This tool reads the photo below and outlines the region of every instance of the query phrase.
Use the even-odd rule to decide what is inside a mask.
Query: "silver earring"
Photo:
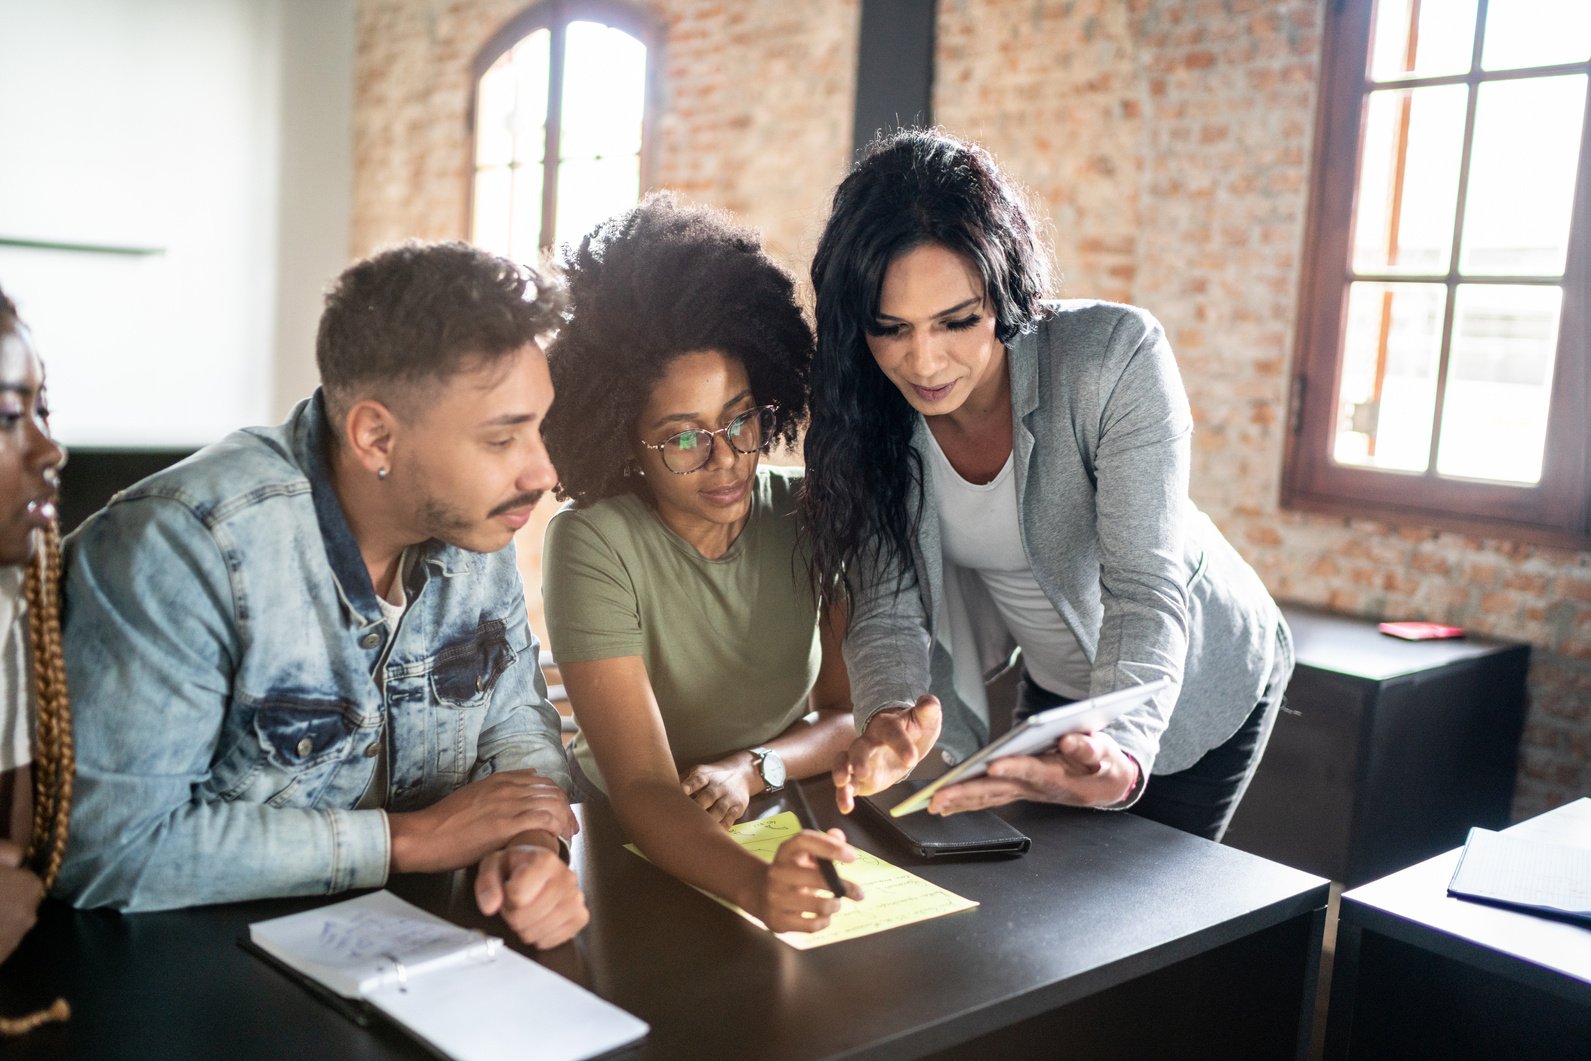
[[[386,467],[382,467],[377,470],[376,475],[379,480],[387,480],[389,473],[389,469]]]

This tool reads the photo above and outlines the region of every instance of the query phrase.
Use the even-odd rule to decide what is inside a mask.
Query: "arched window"
[[[541,249],[578,239],[596,221],[634,204],[651,181],[649,158],[650,71],[656,63],[657,25],[647,14],[611,0],[545,0],[524,11],[495,34],[477,56],[474,67],[471,235],[477,245],[518,260],[533,260]]]

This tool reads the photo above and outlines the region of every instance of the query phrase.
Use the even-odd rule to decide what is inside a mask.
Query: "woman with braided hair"
[[[66,453],[50,436],[43,367],[12,302],[0,291],[0,783],[0,961],[10,955],[34,921],[39,901],[55,880],[65,847],[73,776],[72,734],[59,624],[60,552],[55,517],[56,481]],[[0,1035],[21,1034],[44,1020],[65,1016],[63,1002],[52,1009],[13,1021],[0,1016]]]

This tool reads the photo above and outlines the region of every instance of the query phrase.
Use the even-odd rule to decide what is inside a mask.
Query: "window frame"
[[[546,254],[554,245],[545,235],[554,230],[556,217],[566,30],[569,22],[596,21],[620,30],[639,40],[646,50],[639,184],[642,197],[656,185],[655,172],[656,117],[660,111],[657,94],[663,27],[657,16],[621,0],[538,0],[506,22],[487,39],[471,61],[469,102],[465,118],[467,132],[465,170],[467,187],[462,232],[473,232],[477,162],[477,117],[481,81],[487,71],[518,43],[538,30],[549,30],[549,78],[543,175],[539,249]]]
[[[1421,523],[1476,534],[1582,548],[1591,545],[1591,269],[1591,86],[1583,116],[1578,171],[1562,290],[1563,299],[1541,480],[1534,486],[1439,478],[1433,462],[1423,475],[1338,464],[1332,459],[1350,283],[1356,278],[1351,261],[1355,201],[1362,148],[1362,124],[1370,89],[1369,54],[1376,0],[1335,0],[1327,9],[1308,217],[1306,228],[1281,496],[1284,508]],[[1454,226],[1462,226],[1477,86],[1483,80],[1477,67],[1489,0],[1478,0],[1472,69],[1464,75],[1407,79],[1410,87],[1451,83],[1467,84],[1471,97]],[[1455,284],[1484,276],[1462,273],[1456,254],[1445,276],[1397,276],[1398,281],[1435,280],[1449,285],[1435,412],[1441,414],[1450,348]],[[1488,73],[1484,81],[1565,73],[1591,73],[1591,62]]]

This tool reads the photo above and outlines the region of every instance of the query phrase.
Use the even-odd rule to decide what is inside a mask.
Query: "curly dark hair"
[[[334,419],[354,401],[367,396],[401,407],[412,401],[421,385],[450,377],[465,364],[493,363],[556,327],[564,306],[564,292],[558,278],[460,242],[428,243],[411,241],[362,260],[344,271],[328,291],[317,337],[317,364]]]
[[[615,440],[635,437],[634,421],[671,360],[688,353],[714,349],[742,363],[758,403],[778,403],[773,438],[791,446],[806,416],[814,336],[796,300],[793,277],[763,253],[758,236],[715,209],[680,205],[667,193],[653,193],[632,210],[601,222],[565,253],[570,303],[566,323],[547,351],[556,396],[543,430],[548,452],[559,474],[558,497],[584,505],[630,491],[649,498],[641,478],[623,474],[635,450]]]
[[[966,258],[979,272],[996,319],[995,336],[1003,343],[1030,329],[1046,313],[1042,302],[1051,284],[1050,259],[1024,195],[984,149],[936,129],[904,129],[877,139],[838,189],[812,264],[818,343],[812,378],[812,417],[805,441],[804,523],[816,583],[827,590],[856,591],[859,566],[907,578],[921,507],[923,468],[910,443],[917,414],[872,359],[864,334],[876,319],[886,268],[901,254],[928,243],[942,246]],[[917,511],[907,511],[915,490]]]

